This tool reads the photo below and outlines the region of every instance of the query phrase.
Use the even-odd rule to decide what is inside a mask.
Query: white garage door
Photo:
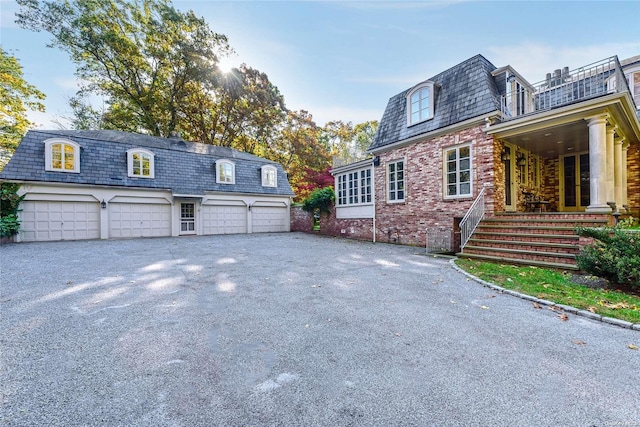
[[[220,205],[203,205],[201,210],[203,230],[203,235],[224,234],[234,234],[247,233],[247,207],[243,205],[226,206]]]
[[[284,232],[288,231],[287,217],[287,207],[282,207],[253,206],[252,211],[252,233],[269,232]]]
[[[171,205],[167,204],[118,203],[113,202],[109,204],[109,236],[112,238],[135,237],[150,237],[171,236]]]
[[[94,239],[100,237],[100,203],[93,202],[35,201],[23,201],[21,215],[22,241],[48,241]]]

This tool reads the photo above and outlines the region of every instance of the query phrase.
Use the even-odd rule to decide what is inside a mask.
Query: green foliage
[[[17,216],[19,209],[20,202],[24,199],[24,195],[20,197],[17,193],[20,186],[19,184],[4,182],[0,184],[0,237],[7,237],[12,236],[18,233],[20,227],[20,223]]]
[[[46,96],[35,87],[24,81],[22,67],[17,58],[7,53],[0,46],[0,148],[13,152],[26,132],[32,125],[27,116],[27,110],[44,111],[45,107],[41,102]]]
[[[578,266],[584,271],[594,275],[608,279],[621,284],[628,284],[635,288],[640,288],[640,233],[627,229],[635,222],[632,218],[620,222],[619,226],[599,228],[577,228],[577,234],[595,239],[593,244],[584,248],[576,258]]]
[[[329,213],[331,207],[335,200],[335,195],[333,187],[324,187],[326,188],[318,189],[314,190],[307,199],[303,202],[302,209],[309,212],[320,212]]]

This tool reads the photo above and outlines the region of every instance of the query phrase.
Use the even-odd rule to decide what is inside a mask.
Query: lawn
[[[585,278],[575,277],[574,273],[528,266],[520,266],[500,264],[463,259],[455,260],[457,266],[475,276],[499,286],[560,304],[567,305],[586,310],[605,316],[628,321],[634,323],[640,323],[640,295],[615,289],[594,289],[581,284],[573,283]]]

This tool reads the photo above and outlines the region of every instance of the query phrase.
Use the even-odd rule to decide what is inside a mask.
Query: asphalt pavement
[[[534,308],[532,302],[490,290],[450,267],[449,259],[426,256],[422,248],[336,239],[298,233],[12,244],[0,247],[0,426],[485,426],[640,426],[640,351],[629,349],[629,344],[640,346],[640,332],[569,314],[564,322],[554,310]]]

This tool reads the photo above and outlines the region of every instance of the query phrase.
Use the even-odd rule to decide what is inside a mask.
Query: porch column
[[[626,174],[626,164],[623,164],[623,146],[624,138],[616,138],[614,148],[614,191],[616,207],[619,212],[624,212],[625,210],[623,206],[625,204],[623,200],[623,183],[626,188],[626,183],[623,179],[623,170]]]
[[[622,158],[621,162],[623,167],[622,168],[622,176],[621,180],[622,192],[622,205],[627,207],[628,203],[628,180],[627,175],[628,177],[627,170],[628,166],[627,159],[627,153],[630,143],[625,141],[622,145]]]
[[[607,152],[606,147],[606,131],[607,115],[604,114],[587,118],[589,130],[589,151],[590,173],[590,204],[586,209],[587,212],[594,213],[610,213],[611,209],[607,204],[607,179],[606,156]]]
[[[606,202],[617,202],[615,195],[615,188],[614,169],[615,165],[614,158],[614,139],[616,128],[616,126],[607,126],[606,131],[606,184],[607,182],[606,190]]]

